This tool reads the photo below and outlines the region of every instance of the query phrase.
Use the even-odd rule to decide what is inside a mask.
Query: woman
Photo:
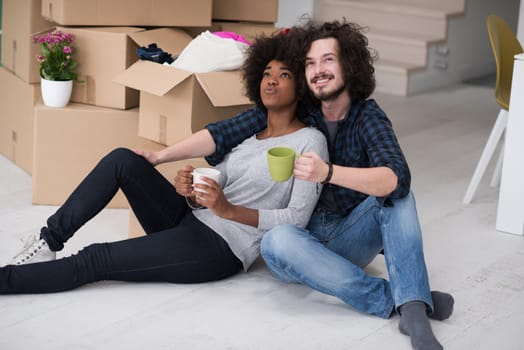
[[[177,283],[198,283],[226,278],[248,268],[259,254],[260,239],[265,231],[278,224],[291,223],[302,227],[306,225],[320,192],[317,184],[293,179],[277,183],[270,180],[265,152],[272,147],[285,145],[306,156],[313,151],[327,159],[327,146],[324,136],[317,130],[306,127],[297,116],[301,108],[304,88],[303,75],[299,70],[291,34],[259,38],[249,50],[243,73],[247,94],[257,105],[250,113],[265,113],[268,124],[267,128],[238,146],[217,167],[221,172],[220,184],[207,178],[207,185],[195,185],[195,189],[205,189],[206,193],[199,192],[198,197],[184,185],[192,167],[186,167],[179,172],[174,187],[154,168],[156,164],[173,160],[172,151],[177,144],[156,153],[123,149],[114,150],[104,157],[58,210],[49,218],[38,239],[18,256],[12,265],[0,268],[0,294],[57,292],[72,289],[90,282],[105,280],[136,281],[163,281]],[[54,251],[60,250],[65,242],[85,223],[105,207],[120,187],[123,191],[147,235],[142,237],[115,242],[89,245],[76,255],[56,260]],[[185,196],[190,196],[202,209],[191,209]]]

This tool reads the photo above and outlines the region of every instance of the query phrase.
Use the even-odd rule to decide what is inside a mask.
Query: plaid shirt
[[[345,118],[339,122],[338,129],[333,145],[330,145],[330,157],[332,163],[340,166],[364,168],[385,166],[393,170],[398,178],[397,188],[388,196],[380,199],[384,205],[390,205],[388,199],[400,198],[408,194],[410,188],[411,176],[407,163],[394,132],[390,121],[375,101],[371,99],[353,102]],[[257,107],[244,112],[231,119],[210,124],[206,127],[216,143],[216,152],[205,159],[211,164],[216,164],[237,145],[250,136],[263,130],[267,125],[266,114]],[[369,195],[339,186],[329,184],[334,190],[335,199],[340,213],[346,215]],[[317,128],[327,135],[327,128],[320,110],[313,110],[310,114],[301,118],[306,123]]]

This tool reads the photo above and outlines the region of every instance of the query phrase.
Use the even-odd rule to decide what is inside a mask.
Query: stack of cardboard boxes
[[[210,122],[230,117],[249,107],[250,103],[244,95],[239,72],[235,71],[196,74],[147,61],[138,60],[135,48],[153,43],[175,56],[198,34],[205,30],[233,31],[251,40],[260,33],[274,32],[279,0],[261,2],[252,0],[3,0],[2,15],[2,67],[0,67],[0,152],[33,177],[33,204],[60,205],[102,156],[113,148],[122,147],[156,150],[190,135]],[[71,103],[63,108],[50,108],[41,103],[39,67],[35,57],[39,48],[30,42],[32,35],[59,28],[74,35],[75,58],[78,62],[79,81],[74,83]],[[158,166],[166,178],[172,179],[181,165],[189,163],[198,166],[206,164],[202,158]],[[120,192],[111,203],[109,207],[128,207],[125,199]],[[132,224],[131,233],[140,230]]]

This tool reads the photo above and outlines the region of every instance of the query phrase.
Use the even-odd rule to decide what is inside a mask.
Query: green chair
[[[496,65],[496,74],[495,97],[496,101],[501,108],[470,182],[463,200],[463,204],[470,204],[474,195],[485,172],[489,162],[495,151],[498,144],[502,139],[507,123],[513,71],[514,56],[524,51],[512,30],[503,19],[495,15],[489,15],[487,18],[487,29],[492,50]],[[494,172],[491,182],[491,186],[495,186],[499,184],[502,167],[503,153],[503,144],[501,150]]]

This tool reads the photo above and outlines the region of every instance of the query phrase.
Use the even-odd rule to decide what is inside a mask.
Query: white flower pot
[[[55,81],[47,80],[41,77],[41,92],[43,101],[46,106],[53,107],[65,107],[69,102],[71,96],[73,85],[73,81]]]

